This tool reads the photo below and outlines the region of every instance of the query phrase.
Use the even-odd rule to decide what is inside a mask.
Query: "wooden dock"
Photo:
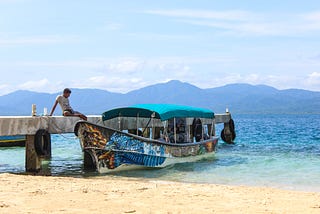
[[[26,152],[25,167],[27,172],[39,172],[41,169],[41,161],[45,159],[51,159],[51,141],[50,134],[74,133],[74,124],[81,119],[78,117],[50,116],[0,116],[0,136],[5,136],[26,135]],[[228,125],[231,118],[231,116],[228,112],[224,114],[215,114],[215,124],[224,123],[224,127],[228,129]],[[103,123],[100,115],[93,115],[88,117],[88,121],[96,124],[103,125]]]
[[[40,171],[41,167],[41,161],[47,159],[51,159],[51,141],[50,134],[73,133],[74,124],[81,119],[78,117],[50,116],[0,116],[0,136],[5,136],[26,135],[26,152],[25,167],[27,172],[36,172]],[[102,125],[101,116],[88,116],[88,121]],[[40,152],[39,149],[39,143],[40,145]]]

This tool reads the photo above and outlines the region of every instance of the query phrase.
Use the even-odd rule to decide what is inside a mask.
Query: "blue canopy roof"
[[[102,116],[103,121],[111,119],[119,116],[126,117],[141,117],[150,118],[153,114],[154,118],[157,118],[163,121],[172,118],[197,118],[195,117],[204,118],[214,118],[214,112],[208,109],[188,106],[168,104],[140,104],[129,107],[119,108],[110,110],[103,113]]]

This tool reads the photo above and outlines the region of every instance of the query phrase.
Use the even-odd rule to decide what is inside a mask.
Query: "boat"
[[[209,109],[170,104],[141,104],[132,106],[112,109],[103,113],[102,116],[103,126],[86,121],[79,121],[75,124],[74,133],[79,139],[82,150],[84,153],[84,162],[85,168],[92,168],[101,173],[144,167],[164,167],[178,163],[193,162],[205,158],[214,156],[218,139],[215,133],[214,112]]]
[[[17,135],[15,136],[0,136],[0,147],[19,147],[17,146],[21,147],[25,146],[26,138],[24,135]]]

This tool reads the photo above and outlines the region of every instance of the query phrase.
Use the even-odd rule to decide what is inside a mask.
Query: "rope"
[[[61,133],[57,134],[66,139],[78,139],[78,137],[77,136],[71,137],[67,137],[65,136]]]
[[[56,130],[56,134],[57,134],[66,139],[78,139],[78,137],[76,136],[72,137],[68,137],[64,135],[65,133],[65,127],[63,128],[61,128],[53,117],[47,116],[41,116],[40,119],[45,121],[46,125],[47,123],[48,125],[47,129],[49,130],[51,129]],[[98,118],[97,120],[93,121],[93,123],[98,124],[99,124],[103,123],[102,118]],[[41,123],[43,123],[42,120]]]

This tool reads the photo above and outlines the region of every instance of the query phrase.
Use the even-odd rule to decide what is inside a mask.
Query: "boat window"
[[[168,122],[168,133],[174,133],[174,119],[169,119]]]
[[[203,131],[202,122],[200,118],[194,118],[192,125],[192,134],[195,141],[198,142],[202,139],[203,135]]]
[[[206,123],[204,126],[203,124],[203,139],[206,140],[210,138],[208,126]]]
[[[167,132],[169,140],[172,143],[183,143],[190,142],[190,141],[187,136],[188,136],[187,132],[186,123],[186,118],[174,118],[168,120],[168,125]]]
[[[177,118],[176,121],[176,132],[179,133],[185,133],[185,118]]]

